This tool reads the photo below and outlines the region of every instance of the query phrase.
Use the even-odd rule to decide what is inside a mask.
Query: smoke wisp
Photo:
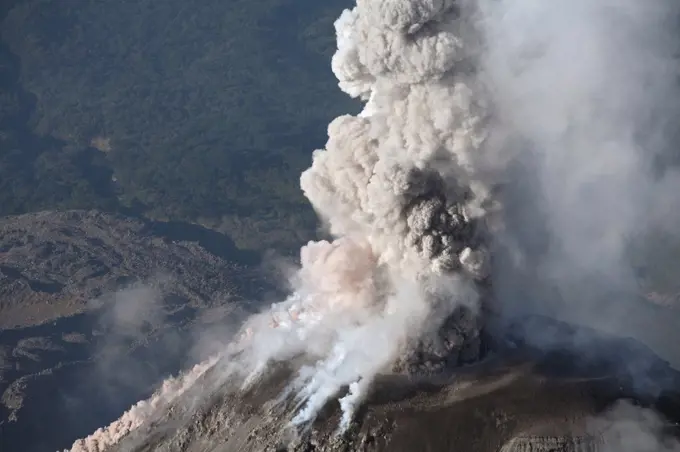
[[[672,435],[663,419],[651,410],[638,407],[626,401],[622,401],[609,409],[602,415],[589,420],[588,428],[601,439],[601,445],[598,450],[605,452],[675,452],[680,451],[680,442]]]

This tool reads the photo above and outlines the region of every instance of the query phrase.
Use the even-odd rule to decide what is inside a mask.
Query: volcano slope
[[[458,450],[467,452],[516,451],[575,451],[674,450],[671,427],[680,417],[680,399],[673,389],[680,387],[680,374],[635,341],[604,337],[593,332],[542,317],[533,317],[507,327],[483,360],[476,364],[448,370],[436,376],[382,375],[373,385],[371,395],[344,436],[336,434],[340,411],[337,401],[329,402],[311,426],[301,430],[288,428],[294,409],[293,404],[281,399],[295,363],[270,368],[268,376],[243,392],[221,377],[219,361],[199,378],[184,394],[160,413],[107,451],[235,451],[384,451],[397,452]],[[522,339],[521,325],[552,331],[560,345],[547,350],[537,348]],[[565,344],[573,344],[576,336],[588,336],[591,353]],[[623,438],[621,424],[624,432],[641,432],[635,437]],[[625,409],[621,409],[621,400],[628,401]]]

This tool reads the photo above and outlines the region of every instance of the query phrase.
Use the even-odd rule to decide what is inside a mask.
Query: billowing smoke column
[[[504,232],[493,236],[511,251],[496,253],[497,262],[511,254],[512,271],[494,271],[494,290],[502,296],[504,311],[513,303],[524,309],[526,289],[537,279],[555,281],[566,295],[554,298],[552,312],[562,318],[593,322],[633,337],[642,332],[634,315],[621,315],[620,298],[608,295],[633,279],[624,258],[629,239],[660,226],[676,234],[678,180],[677,172],[658,176],[653,172],[657,148],[664,148],[677,128],[677,74],[674,3],[669,0],[460,0],[358,0],[355,9],[345,11],[336,23],[338,48],[331,65],[343,91],[366,102],[361,115],[339,117],[330,124],[327,148],[315,152],[312,166],[301,177],[302,188],[334,240],[310,243],[301,250],[301,266],[294,276],[292,296],[246,322],[240,340],[215,361],[188,373],[149,401],[136,406],[111,426],[76,444],[73,450],[100,450],[155,416],[204,374],[211,384],[204,391],[220,390],[227,380],[247,386],[265,374],[272,362],[302,357],[306,360],[282,398],[297,400],[293,424],[308,424],[328,400],[338,397],[344,414],[339,430],[346,429],[376,375],[394,368],[427,335],[445,323],[450,331],[433,342],[444,352],[464,348],[480,327],[475,315],[480,287],[489,273],[488,251],[483,247],[486,225],[494,226],[498,217],[495,185],[503,183],[502,176],[513,180],[502,192]],[[515,262],[529,277],[516,279]],[[593,288],[603,293],[593,299]],[[479,21],[467,19],[478,12]]]
[[[334,236],[344,237],[347,242],[365,243],[378,266],[384,265],[393,273],[410,276],[458,270],[461,266],[482,278],[485,271],[483,252],[475,247],[472,220],[481,213],[480,206],[487,196],[485,187],[476,182],[473,160],[483,141],[483,117],[473,87],[461,69],[466,68],[459,11],[451,1],[360,1],[353,10],[344,12],[336,23],[338,46],[332,65],[342,89],[352,96],[368,100],[359,117],[342,116],[330,123],[327,149],[315,151],[313,166],[302,175],[301,184],[306,195]]]
[[[488,190],[475,170],[475,158],[484,142],[484,109],[480,106],[470,70],[470,55],[465,54],[465,32],[460,9],[453,1],[358,0],[356,8],[345,11],[336,23],[338,48],[331,65],[344,91],[367,102],[360,116],[342,116],[330,123],[327,147],[314,153],[312,166],[301,177],[301,187],[335,240],[331,242],[312,242],[301,250],[302,266],[295,278],[296,291],[288,300],[272,307],[272,323],[285,336],[277,341],[283,346],[272,349],[272,337],[251,326],[252,356],[257,356],[251,380],[272,361],[304,351],[318,360],[302,370],[292,389],[302,405],[294,423],[310,422],[325,403],[347,385],[350,392],[340,400],[346,416],[340,429],[346,428],[353,410],[376,374],[389,368],[423,332],[438,327],[459,305],[474,306],[474,281],[487,277],[488,264],[479,226],[490,200]]]
[[[490,191],[475,163],[484,142],[485,111],[473,81],[471,55],[466,54],[466,40],[475,37],[466,27],[460,6],[450,0],[358,0],[355,9],[344,11],[336,23],[338,49],[331,64],[344,92],[367,101],[360,116],[341,116],[329,124],[327,149],[314,151],[313,164],[301,177],[301,187],[335,240],[308,243],[301,251],[301,267],[292,280],[295,291],[289,298],[246,322],[236,353],[223,357],[222,376],[244,378],[244,387],[257,380],[272,362],[306,355],[307,361],[287,391],[300,403],[293,424],[308,424],[329,399],[339,396],[344,415],[339,429],[344,431],[376,374],[390,370],[424,333],[435,331],[458,308],[464,307],[470,314],[446,340],[448,349],[462,348],[465,338],[478,335],[478,323],[472,320],[478,301],[476,282],[486,279],[489,259],[483,244],[483,223],[491,202]],[[77,443],[78,451],[95,440]],[[349,386],[345,396],[338,393]]]
[[[677,20],[680,3],[672,0],[477,0],[482,20],[477,23],[485,45],[478,67],[493,96],[494,136],[486,142],[499,155],[513,154],[515,173],[503,191],[505,234],[517,239],[517,270],[506,271],[512,266],[495,266],[494,290],[502,296],[503,310],[523,312],[527,309],[643,340],[670,359],[680,363],[672,327],[666,335],[658,335],[658,327],[643,327],[625,304],[636,305],[639,290],[637,275],[630,263],[632,247],[639,248],[648,268],[669,268],[669,263],[649,244],[663,240],[665,248],[677,240],[679,178],[676,165],[667,165],[669,153],[677,163],[677,120],[680,109]],[[503,256],[495,252],[496,264]],[[543,283],[557,290],[545,290]]]

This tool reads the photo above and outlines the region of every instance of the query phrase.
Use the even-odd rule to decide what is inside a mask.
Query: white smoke
[[[286,300],[247,324],[243,359],[248,358],[246,384],[256,381],[271,361],[285,360],[304,353],[313,361],[302,369],[290,389],[301,407],[292,422],[298,426],[313,421],[320,408],[348,386],[350,392],[339,400],[343,411],[341,431],[349,426],[355,407],[361,403],[374,377],[390,368],[410,344],[424,332],[442,322],[458,306],[474,307],[475,294],[473,281],[487,277],[488,259],[476,227],[490,201],[489,188],[477,170],[476,160],[484,141],[484,109],[465,60],[471,57],[464,52],[466,35],[460,9],[449,1],[359,1],[354,9],[345,11],[336,23],[338,50],[331,64],[343,90],[368,102],[360,115],[339,117],[330,124],[326,149],[314,151],[312,167],[301,175],[301,188],[336,240],[311,243],[301,250],[301,267],[294,279],[295,292]]]
[[[314,152],[312,166],[301,176],[301,187],[334,239],[310,243],[301,250],[301,266],[293,279],[294,291],[288,298],[246,322],[236,353],[223,360],[222,378],[242,377],[244,388],[261,378],[271,363],[305,355],[307,362],[287,390],[299,403],[293,424],[309,424],[328,401],[338,397],[343,414],[339,431],[346,430],[376,375],[388,370],[414,340],[446,319],[458,305],[474,308],[477,299],[474,283],[489,276],[489,258],[480,233],[500,208],[492,195],[508,163],[519,151],[510,145],[522,139],[530,144],[532,162],[538,162],[540,184],[537,190],[548,195],[550,227],[561,240],[562,254],[590,269],[620,261],[620,239],[629,233],[628,225],[639,218],[633,206],[644,200],[625,185],[639,173],[641,158],[632,133],[637,120],[649,113],[640,111],[667,86],[649,84],[667,73],[662,61],[646,53],[654,41],[645,32],[664,16],[651,3],[632,0],[480,0],[472,3],[449,0],[359,0],[353,9],[344,11],[336,24],[338,48],[331,65],[343,91],[366,102],[361,115],[337,117],[329,126],[327,148]],[[146,413],[141,411],[132,426],[143,423]]]
[[[475,160],[484,142],[484,110],[466,62],[465,40],[474,36],[461,19],[461,10],[451,1],[376,1],[358,0],[355,9],[345,11],[336,23],[338,49],[331,64],[344,92],[368,101],[360,116],[343,116],[331,122],[326,149],[315,151],[312,167],[301,175],[301,187],[332,235],[339,238],[332,243],[311,243],[302,250],[302,262],[296,295],[279,307],[300,317],[291,328],[305,342],[314,342],[318,362],[302,371],[294,385],[304,405],[293,421],[300,424],[312,421],[319,410],[343,388],[349,386],[351,392],[340,400],[344,413],[342,429],[347,427],[355,406],[360,403],[373,377],[393,364],[405,347],[428,327],[434,307],[445,318],[457,304],[469,304],[471,288],[469,281],[486,277],[487,261],[473,222],[483,215],[489,192],[476,170]],[[456,281],[456,289],[440,294],[442,274]]]
[[[503,292],[505,307],[514,299],[525,310],[526,299],[536,298],[535,309],[564,319],[644,340],[676,365],[680,365],[676,344],[656,335],[654,328],[643,327],[636,322],[648,314],[633,314],[637,300],[621,295],[638,291],[637,281],[627,255],[632,240],[667,229],[676,241],[679,181],[677,170],[655,165],[658,157],[671,148],[675,155],[680,94],[678,83],[677,34],[678,3],[671,0],[478,0],[485,45],[479,67],[494,103],[494,138],[487,141],[487,151],[493,155],[520,154],[515,186],[505,193],[516,198],[513,206],[504,202],[504,209],[517,220],[509,232],[519,241],[531,267],[529,279],[518,280],[514,271],[502,282],[495,273],[495,287],[512,288]],[[537,281],[547,281],[559,290],[559,296],[530,293]]]
[[[621,401],[610,408],[600,416],[588,420],[587,428],[600,438],[601,443],[598,449],[604,452],[680,452],[680,442],[670,431],[668,423],[652,410],[639,407],[625,401]]]
[[[310,243],[301,250],[301,267],[293,279],[294,292],[289,298],[246,322],[237,358],[233,358],[223,375],[242,375],[245,387],[258,379],[272,361],[282,361],[303,354],[310,364],[302,368],[289,389],[301,406],[292,422],[298,425],[310,422],[324,405],[348,386],[350,392],[339,400],[344,413],[339,431],[346,429],[376,374],[389,370],[402,352],[426,330],[437,327],[458,306],[475,307],[476,295],[473,281],[487,277],[488,259],[478,230],[489,199],[489,190],[475,164],[484,141],[484,111],[465,50],[466,31],[460,8],[450,0],[358,0],[355,8],[345,11],[336,23],[338,48],[331,65],[345,93],[368,101],[361,115],[339,117],[330,124],[327,149],[314,151],[312,167],[301,175],[301,187],[335,240]],[[128,431],[143,422],[146,409],[133,408],[117,424],[92,436],[118,439],[118,431]],[[110,445],[111,441],[90,439],[76,444],[80,451],[97,442]],[[151,399],[165,401],[168,397],[162,394]]]

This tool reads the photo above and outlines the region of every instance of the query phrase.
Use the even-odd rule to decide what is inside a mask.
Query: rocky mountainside
[[[229,322],[257,307],[248,301],[262,298],[262,293],[273,288],[262,276],[255,255],[239,251],[227,237],[193,225],[153,222],[93,211],[69,211],[28,214],[0,219],[0,451],[50,451],[70,445],[74,440],[111,421],[136,401],[147,396],[162,379],[197,360],[210,346],[205,339],[213,329],[216,337],[228,337]]]
[[[376,382],[369,400],[348,432],[338,437],[337,430],[340,413],[336,402],[330,403],[309,429],[297,432],[286,426],[294,410],[292,404],[276,402],[286,386],[291,369],[288,365],[272,369],[268,378],[244,392],[234,391],[222,377],[219,364],[206,372],[178,399],[111,449],[104,450],[147,452],[155,451],[220,452],[266,451],[271,452],[399,452],[460,450],[467,452],[525,452],[530,451],[603,452],[675,450],[655,447],[643,449],[621,449],[617,444],[648,438],[661,442],[662,430],[680,419],[680,397],[670,388],[678,388],[680,374],[636,342],[595,335],[589,339],[591,347],[603,352],[585,359],[579,351],[562,349],[540,350],[518,340],[517,329],[513,328],[503,345],[482,362],[426,378],[386,375]],[[531,326],[553,331],[566,341],[594,333],[544,318],[531,319]],[[643,408],[632,408],[623,414],[616,404],[621,400],[630,400],[633,404],[658,410],[666,417],[643,426],[629,416]],[[625,433],[640,427],[641,437],[622,438],[617,429],[623,424]],[[628,365],[637,362],[635,369]]]
[[[240,319],[259,307],[249,300],[263,299],[274,286],[263,277],[255,256],[238,251],[225,236],[191,225],[152,222],[91,211],[33,213],[0,219],[0,280],[2,328],[0,332],[0,451],[52,452],[71,447],[72,443],[111,423],[133,404],[148,397],[164,378],[190,366],[224,345]],[[418,349],[416,373],[407,359],[407,373],[384,375],[375,382],[368,400],[346,435],[336,436],[340,413],[336,401],[329,404],[309,429],[299,434],[285,427],[295,408],[291,404],[273,402],[285,387],[295,364],[272,368],[266,378],[244,392],[234,391],[217,361],[135,431],[121,434],[122,441],[109,449],[85,442],[85,450],[221,452],[323,452],[449,450],[472,452],[579,451],[622,452],[607,446],[600,431],[589,421],[623,398],[661,411],[664,427],[680,420],[680,400],[674,391],[680,386],[680,375],[650,350],[635,341],[615,339],[538,316],[509,325],[500,325],[478,337],[445,328]],[[528,328],[533,338],[549,335],[553,339],[549,347],[526,340]],[[462,340],[470,346],[453,356],[446,344]],[[564,346],[578,344],[579,350]]]
[[[150,222],[92,211],[70,211],[66,212],[46,212],[7,217],[0,221],[0,328],[11,328],[38,324],[85,311],[93,299],[133,282],[152,279],[171,293],[196,306],[214,303],[226,298],[242,295],[252,277],[245,265],[254,262],[254,255],[238,251],[226,237],[203,228],[181,224]]]

